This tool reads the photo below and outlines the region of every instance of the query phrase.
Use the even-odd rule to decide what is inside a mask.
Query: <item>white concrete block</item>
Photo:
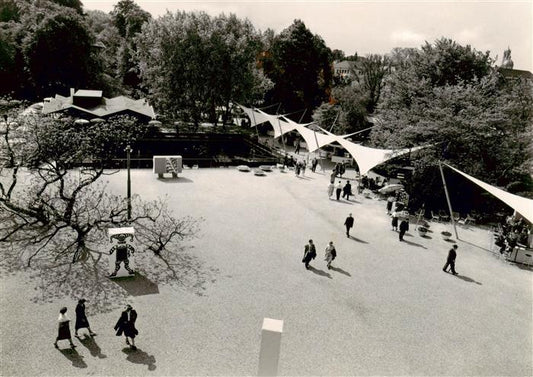
[[[268,318],[264,318],[261,336],[261,343],[259,359],[258,376],[277,376],[278,368],[281,340],[281,336],[283,329],[283,320],[279,320]]]

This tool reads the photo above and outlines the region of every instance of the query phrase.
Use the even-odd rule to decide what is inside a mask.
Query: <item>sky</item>
[[[490,51],[497,65],[501,65],[504,49],[511,48],[515,68],[533,72],[533,0],[507,1],[437,1],[431,0],[419,1],[361,1],[357,0],[333,1],[222,1],[135,0],[138,5],[156,18],[170,11],[204,11],[213,16],[223,13],[233,13],[242,18],[248,18],[258,30],[272,29],[277,33],[290,26],[296,18],[302,20],[310,31],[322,37],[329,48],[343,50],[347,56],[357,52],[360,57],[371,53],[382,54],[388,53],[395,47],[421,47],[426,41],[430,43],[442,37],[450,38],[463,45],[469,45],[479,51]],[[119,0],[82,0],[85,10],[97,9],[108,13]]]

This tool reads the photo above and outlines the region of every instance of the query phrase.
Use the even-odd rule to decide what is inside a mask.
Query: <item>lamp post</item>
[[[127,154],[127,216],[128,222],[131,221],[131,187],[130,166],[130,154],[132,150],[129,144],[128,144],[125,149],[125,150]]]

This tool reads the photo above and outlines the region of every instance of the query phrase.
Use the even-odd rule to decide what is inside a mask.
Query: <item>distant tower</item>
[[[502,58],[502,63],[501,67],[504,68],[513,69],[514,63],[511,58],[511,51],[509,47],[508,48],[508,49],[504,51],[503,60]]]

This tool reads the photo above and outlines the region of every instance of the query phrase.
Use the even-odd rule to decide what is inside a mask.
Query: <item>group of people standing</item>
[[[138,333],[135,324],[137,317],[137,313],[130,304],[126,306],[119,319],[114,327],[117,336],[125,335],[126,339],[126,344],[130,346],[133,351],[137,349],[135,345],[135,338]],[[58,334],[54,343],[55,348],[58,348],[58,341],[63,340],[68,340],[72,349],[77,346],[73,343],[70,328],[70,319],[67,314],[67,307],[60,308],[60,313],[58,319]],[[86,328],[89,332],[89,336],[94,337],[92,336],[98,335],[91,330],[85,311],[85,299],[80,299],[75,310],[76,315],[75,328],[75,337],[79,339],[79,330]]]
[[[308,164],[304,161],[295,161],[295,172],[296,176],[300,175],[305,176],[305,172],[307,165]],[[318,161],[315,157],[311,160],[311,164],[310,168],[312,172],[316,172],[316,169],[318,165]]]

